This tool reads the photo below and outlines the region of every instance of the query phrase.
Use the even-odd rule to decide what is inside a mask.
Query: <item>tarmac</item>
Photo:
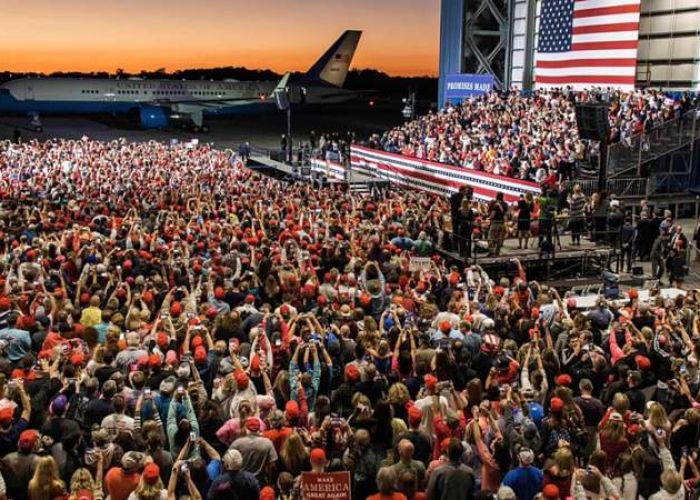
[[[228,117],[205,117],[205,124],[210,128],[208,133],[195,133],[175,127],[158,130],[143,130],[123,116],[112,116],[108,115],[92,117],[66,116],[42,116],[43,131],[39,134],[29,130],[29,119],[23,116],[0,116],[0,139],[11,139],[15,129],[19,129],[24,140],[34,139],[69,138],[77,139],[85,136],[100,140],[110,140],[123,137],[131,141],[146,141],[150,140],[167,141],[174,139],[182,142],[195,138],[222,148],[236,148],[242,143],[248,141],[254,147],[265,149],[280,149],[281,135],[287,133],[287,122],[286,113],[272,109],[268,113],[253,115],[239,115]],[[300,141],[308,140],[310,131],[315,131],[317,136],[325,133],[354,131],[359,139],[363,139],[374,133],[380,133],[403,122],[400,102],[379,102],[372,106],[363,101],[311,110],[301,109],[292,112],[292,135],[295,145]]]

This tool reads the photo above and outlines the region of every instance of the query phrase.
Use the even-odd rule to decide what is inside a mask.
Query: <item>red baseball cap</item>
[[[292,420],[296,419],[299,415],[299,407],[297,402],[292,400],[287,402],[285,406],[285,414],[288,419]]]
[[[206,349],[202,346],[201,345],[197,347],[196,347],[194,351],[194,358],[195,362],[201,362],[199,363],[206,361],[207,357],[207,353]]]
[[[246,373],[242,370],[238,370],[236,374],[235,373],[235,378],[237,385],[239,389],[244,389],[248,386],[249,380],[249,379]]]
[[[246,420],[246,428],[251,431],[256,432],[260,430],[260,422],[259,418],[255,417],[248,417]]]
[[[159,468],[157,464],[152,462],[146,465],[143,471],[143,478],[146,483],[151,484],[155,484],[160,478],[160,472]]]
[[[10,298],[5,296],[1,297],[0,298],[0,310],[9,310],[12,306],[12,302]]]
[[[550,410],[553,412],[560,412],[563,410],[564,406],[564,401],[561,399],[557,397],[553,397],[550,401]]]
[[[39,434],[36,430],[30,429],[22,432],[19,437],[18,446],[20,450],[26,453],[31,452],[34,448],[39,438]]]
[[[559,494],[559,488],[554,484],[549,483],[545,486],[542,493],[545,498],[554,500],[555,499],[559,499],[560,495]]]
[[[353,364],[351,364],[346,367],[345,371],[346,381],[356,382],[360,380],[361,374],[357,366]]]
[[[325,464],[327,460],[325,451],[321,448],[313,448],[310,453],[310,460],[312,464]]]
[[[149,356],[148,361],[149,367],[153,369],[159,367],[161,363],[161,359],[159,355],[154,353]]]
[[[411,425],[416,425],[421,422],[423,417],[423,413],[421,409],[413,405],[408,411],[408,420]]]
[[[178,317],[182,312],[182,305],[178,302],[176,301],[171,304],[170,309],[170,314],[175,317]]]
[[[159,332],[156,338],[156,342],[159,347],[163,348],[167,347],[170,341],[170,337],[164,332]]]

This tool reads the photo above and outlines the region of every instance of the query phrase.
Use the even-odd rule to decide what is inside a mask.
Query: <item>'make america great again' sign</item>
[[[351,481],[349,472],[318,473],[304,472],[301,477],[301,494],[302,500],[351,500]]]

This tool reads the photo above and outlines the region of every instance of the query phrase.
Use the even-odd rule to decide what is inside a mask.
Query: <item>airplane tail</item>
[[[304,80],[311,82],[318,81],[324,82],[339,88],[343,86],[353,57],[363,31],[347,30],[341,36],[306,73]]]

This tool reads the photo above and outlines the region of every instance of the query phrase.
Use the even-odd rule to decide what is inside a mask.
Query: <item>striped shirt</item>
[[[568,199],[570,219],[580,219],[584,217],[584,211],[586,200],[586,196],[582,193],[572,193]]]

